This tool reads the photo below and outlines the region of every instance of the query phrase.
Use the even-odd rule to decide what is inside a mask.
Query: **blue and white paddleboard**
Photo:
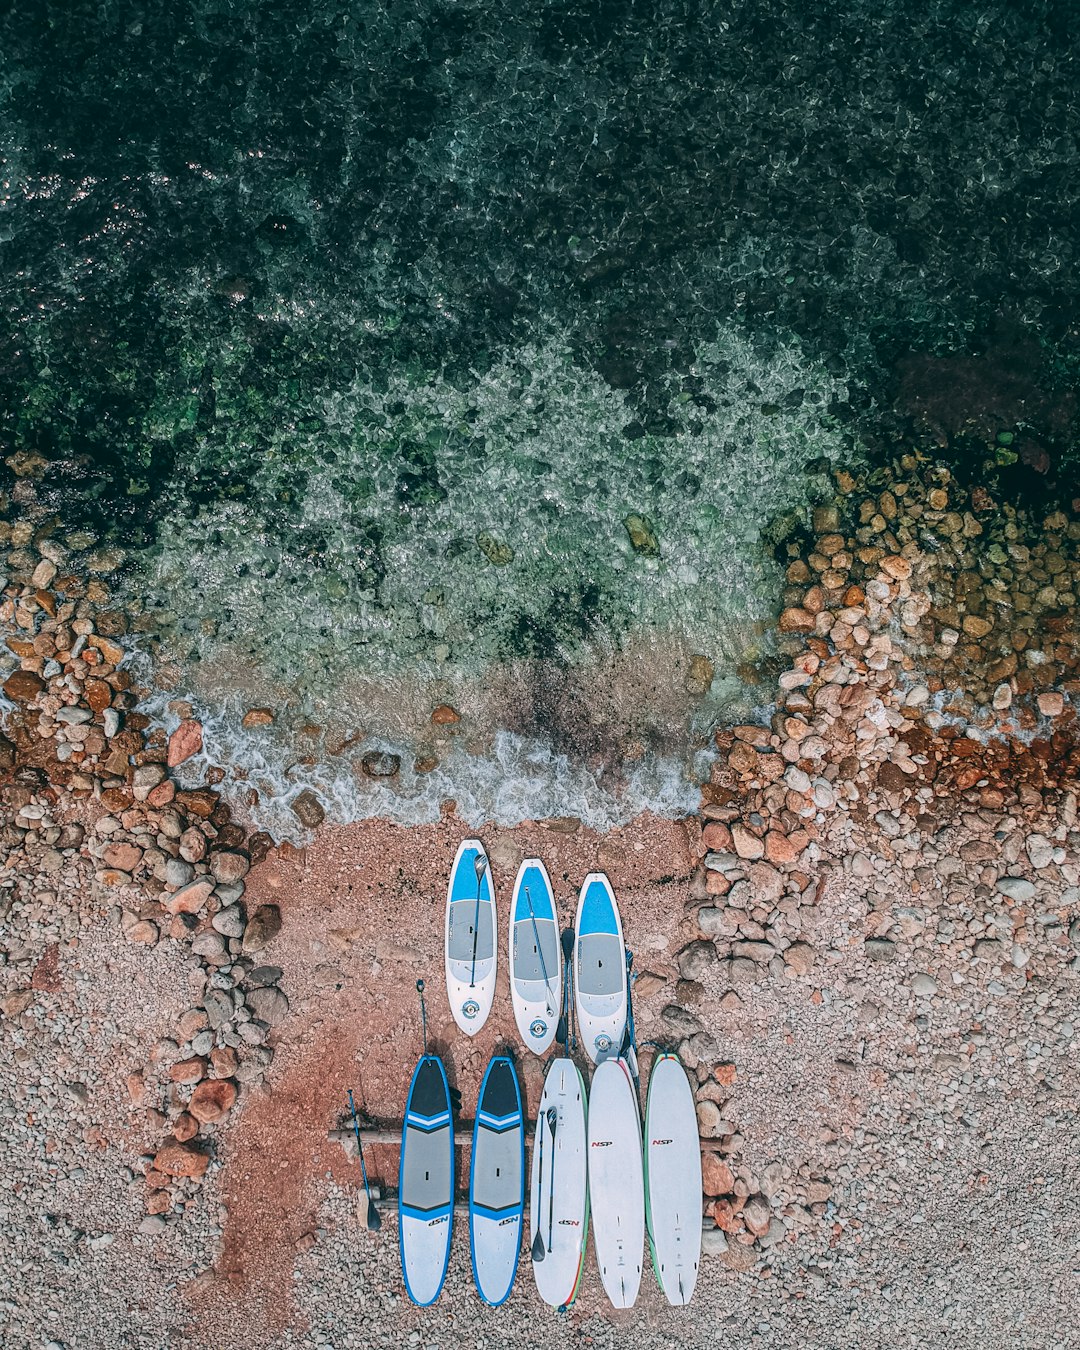
[[[614,1308],[631,1308],[637,1299],[642,1272],[645,1229],[645,1210],[640,1109],[629,1067],[622,1058],[609,1058],[599,1064],[594,1074],[588,1108],[588,1180],[595,1250],[603,1287]]]
[[[482,1300],[493,1307],[505,1302],[513,1286],[519,1258],[524,1207],[524,1128],[519,1087],[511,1059],[498,1055],[490,1061],[481,1086],[472,1142],[469,1195],[469,1217],[473,1275]]]
[[[574,992],[581,1042],[590,1059],[596,1064],[620,1054],[627,1021],[627,967],[622,928],[615,897],[607,877],[602,873],[593,873],[586,877],[581,889],[577,913],[574,961]]]
[[[496,986],[497,968],[497,921],[489,863],[482,842],[467,838],[458,848],[449,878],[445,923],[445,969],[448,998],[454,1019],[460,1029],[472,1037],[482,1028],[490,1012]]]
[[[702,1175],[698,1124],[692,1091],[685,1069],[675,1055],[664,1053],[655,1060],[649,1082],[645,1128],[645,1168],[646,1214],[654,1271],[659,1284],[669,1303],[678,1306],[688,1304],[694,1294],[701,1248]]]
[[[406,1289],[413,1302],[423,1307],[435,1302],[443,1286],[449,1259],[453,1218],[454,1188],[454,1133],[448,1083],[442,1062],[436,1055],[426,1054],[420,1059],[412,1077],[403,1124],[398,1206],[400,1254]]]
[[[563,962],[553,891],[543,862],[534,858],[522,862],[516,879],[510,908],[509,945],[510,987],[515,1018],[521,1038],[527,1049],[538,1055],[549,1049],[555,1035],[562,1002]]]

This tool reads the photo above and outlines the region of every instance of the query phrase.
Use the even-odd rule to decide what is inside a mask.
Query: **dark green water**
[[[130,550],[127,593],[157,612],[157,634],[187,685],[222,703],[243,682],[305,719],[354,724],[375,742],[411,747],[434,697],[467,703],[494,781],[523,771],[520,758],[490,759],[497,725],[540,754],[534,810],[578,809],[606,819],[653,799],[667,810],[690,798],[686,757],[712,718],[753,703],[734,671],[759,655],[778,580],[761,532],[825,490],[827,462],[847,462],[897,425],[889,410],[896,362],[905,352],[980,353],[1003,321],[1046,351],[1048,377],[1067,384],[1076,366],[1077,63],[1070,5],[843,5],[537,4],[524,16],[487,3],[275,6],[111,4],[25,7],[0,21],[3,183],[0,433],[7,448],[43,455],[42,501]],[[708,695],[684,696],[682,669],[695,652],[711,659],[718,676]],[[465,760],[415,799],[466,791],[479,761]],[[634,764],[660,764],[616,807],[625,742]],[[410,814],[408,788],[339,806]],[[268,780],[287,781],[288,737],[262,744]],[[521,813],[483,788],[474,813]],[[255,753],[230,732],[221,754]]]

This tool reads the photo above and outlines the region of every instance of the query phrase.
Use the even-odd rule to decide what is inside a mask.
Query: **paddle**
[[[526,898],[535,942],[540,962],[542,974],[545,986],[546,1002],[546,1012],[549,1019],[553,1014],[553,1010],[550,1005],[550,991],[545,959],[539,937],[529,888],[525,887]]]
[[[371,1231],[378,1232],[381,1228],[381,1217],[372,1197],[361,1143],[359,1125],[352,1090],[348,1089],[349,1106],[354,1126],[363,1181],[368,1201],[366,1226]]]
[[[474,913],[472,954],[471,961],[470,988],[475,986],[475,968],[477,956],[479,912],[483,877],[488,865],[486,854],[474,854],[474,869],[476,876],[477,890]]]
[[[561,943],[564,967],[563,1007],[557,1027],[556,1038],[557,1042],[563,1046],[565,1051],[569,1055],[568,1040],[568,1023],[569,989],[571,974],[571,966],[575,937],[573,927],[569,927],[561,933]]]
[[[549,1130],[552,1153],[551,1164],[549,1168],[551,1175],[549,1186],[549,1225],[548,1246],[549,1250],[553,1244],[553,1205],[554,1183],[554,1147],[558,1117],[556,1107],[548,1107],[545,1117]]]
[[[416,980],[416,988],[420,998],[420,1004],[423,1033],[424,1055],[426,1056],[428,1052],[426,1025],[426,1011],[424,999],[424,991],[425,985],[423,979]]]
[[[631,970],[633,963],[633,952],[626,948],[627,988],[627,1019],[620,1054],[627,1062],[631,1070],[636,1089],[640,1094],[640,1085],[636,1049],[636,1033],[634,1023],[631,992],[632,986]]]
[[[537,1121],[537,1145],[539,1150],[538,1183],[538,1198],[542,1193],[544,1158],[543,1133],[543,1122],[545,1117],[541,1115]],[[532,1261],[537,1262],[543,1262],[546,1254],[541,1230],[539,1224],[531,1248]]]

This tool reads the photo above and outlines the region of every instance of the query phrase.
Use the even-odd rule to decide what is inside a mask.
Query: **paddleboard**
[[[406,1106],[402,1138],[398,1204],[400,1256],[406,1289],[413,1302],[424,1307],[434,1302],[442,1289],[449,1258],[453,1218],[454,1184],[454,1135],[449,1090],[444,1068],[438,1056],[427,1054],[420,1059],[413,1074]]]
[[[588,1180],[596,1256],[604,1289],[614,1308],[632,1308],[639,1291],[642,1270],[645,1229],[645,1212],[640,1111],[628,1066],[621,1057],[600,1062],[593,1077],[588,1110]]]
[[[447,991],[454,1020],[462,1031],[473,1037],[482,1027],[490,1013],[496,985],[497,965],[497,923],[490,869],[483,845],[479,840],[467,839],[458,848],[449,878],[445,923],[445,964]]]
[[[549,1048],[555,1036],[562,1001],[563,959],[553,893],[546,869],[540,859],[526,859],[521,865],[515,883],[510,910],[509,941],[510,987],[515,1018],[520,1035],[527,1049],[539,1055]]]
[[[645,1187],[647,1223],[654,1271],[659,1284],[669,1303],[676,1306],[688,1304],[694,1294],[700,1254],[702,1226],[702,1176],[698,1125],[692,1091],[683,1066],[675,1055],[664,1053],[655,1060],[649,1082],[645,1129]]]
[[[574,963],[574,996],[581,1042],[591,1061],[598,1063],[620,1054],[627,1018],[627,972],[622,927],[613,891],[604,873],[593,873],[586,877],[581,889],[577,913]]]
[[[492,1058],[482,1081],[473,1133],[469,1193],[469,1217],[473,1275],[480,1297],[492,1307],[505,1302],[513,1286],[519,1258],[524,1201],[524,1126],[519,1088],[512,1061],[504,1055]]]
[[[574,1302],[581,1279],[589,1220],[587,1163],[587,1108],[585,1084],[579,1069],[569,1058],[556,1058],[549,1067],[540,1101],[533,1143],[530,1196],[530,1244],[534,1245],[538,1232],[543,1244],[543,1258],[532,1262],[537,1291],[547,1304],[562,1309]],[[547,1118],[549,1111],[555,1110],[556,1122],[554,1138]]]

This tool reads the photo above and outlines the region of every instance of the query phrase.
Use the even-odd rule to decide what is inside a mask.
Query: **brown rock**
[[[189,1113],[183,1111],[175,1121],[173,1129],[174,1137],[181,1142],[185,1142],[195,1137],[198,1132],[198,1121]]]
[[[126,930],[125,935],[128,941],[150,945],[155,945],[159,936],[159,931],[155,923],[149,920],[140,920]]]
[[[963,631],[970,636],[977,639],[986,636],[993,628],[992,622],[980,616],[968,614],[964,617],[962,625]]]
[[[87,639],[87,643],[98,650],[101,654],[105,661],[115,666],[120,664],[124,655],[124,648],[116,642],[111,641],[101,634],[90,634]]]
[[[731,1086],[735,1083],[737,1076],[737,1068],[735,1064],[731,1063],[719,1063],[714,1066],[713,1071],[713,1077],[717,1082],[723,1086]]]
[[[113,690],[104,680],[90,679],[85,684],[83,690],[83,696],[86,702],[95,713],[101,713],[112,704]]]
[[[771,1220],[771,1208],[764,1196],[754,1195],[749,1197],[741,1212],[743,1221],[747,1229],[757,1237],[763,1236],[768,1230]]]
[[[241,726],[246,729],[257,727],[272,725],[275,719],[273,711],[267,708],[254,708],[247,711],[243,716]]]
[[[4,691],[8,698],[17,703],[30,703],[39,696],[45,689],[45,683],[40,676],[29,670],[18,670],[9,675],[3,686]]]
[[[715,1201],[711,1211],[716,1225],[725,1232],[736,1232],[742,1229],[741,1219],[735,1214],[731,1200],[722,1198]],[[704,1172],[704,1156],[703,1158],[703,1174]]]
[[[732,1170],[719,1154],[711,1151],[704,1151],[702,1155],[702,1189],[706,1196],[725,1196],[734,1192],[735,1180]]]
[[[895,580],[903,580],[911,577],[912,566],[909,560],[899,555],[893,555],[882,558],[880,566],[887,576]]]
[[[31,977],[31,988],[39,991],[53,993],[61,992],[63,986],[60,974],[59,961],[59,945],[51,942],[46,947],[43,955],[36,964]]]
[[[185,1060],[179,1061],[170,1068],[170,1078],[176,1083],[190,1085],[197,1083],[204,1077],[207,1063],[206,1059],[201,1056],[196,1056]]]
[[[177,1027],[179,1039],[183,1042],[189,1040],[200,1031],[208,1027],[208,1018],[203,1008],[190,1008],[182,1014],[178,1021]]]
[[[877,773],[877,783],[885,791],[894,793],[905,792],[909,786],[908,777],[899,766],[889,761],[885,761],[879,767]]]
[[[755,902],[771,906],[777,903],[783,895],[785,885],[783,875],[768,862],[754,861],[748,869],[748,877]]]
[[[360,768],[366,776],[377,779],[393,777],[397,775],[400,769],[400,759],[398,755],[387,752],[373,750],[366,753],[361,757]]]
[[[201,724],[193,719],[185,719],[169,737],[167,762],[170,767],[178,766],[200,752],[203,747],[203,734]]]
[[[799,632],[812,632],[815,627],[815,617],[806,610],[800,607],[789,607],[781,613],[778,624],[779,630],[784,633]]]
[[[728,755],[728,763],[733,770],[741,775],[751,775],[757,771],[759,759],[758,754],[754,747],[740,740],[736,741]]]
[[[801,976],[809,973],[815,963],[817,954],[815,950],[811,945],[804,942],[794,942],[783,954],[785,962]]]
[[[247,857],[242,853],[230,850],[219,850],[211,853],[209,865],[211,873],[220,884],[233,884],[245,877],[250,869],[250,863]]]
[[[310,829],[316,828],[323,823],[325,816],[325,810],[316,794],[311,789],[304,789],[291,804],[291,808],[294,814],[303,826]]]
[[[260,951],[268,945],[282,929],[280,909],[275,905],[265,905],[259,907],[250,915],[243,939],[243,951],[248,952]]]
[[[195,863],[205,858],[208,846],[206,837],[201,830],[194,827],[189,827],[183,831],[178,842],[179,851],[182,858],[189,862]]]
[[[434,709],[431,715],[431,720],[434,725],[443,726],[451,725],[460,722],[461,716],[451,705],[441,704]]]
[[[205,1174],[210,1160],[209,1155],[192,1142],[170,1139],[158,1151],[153,1160],[154,1168],[168,1176],[179,1177],[201,1178]]]
[[[127,1076],[126,1085],[129,1099],[132,1105],[140,1108],[145,1105],[146,1095],[146,1087],[143,1075],[138,1071]]]
[[[764,850],[763,841],[746,826],[741,822],[736,822],[732,827],[731,831],[736,853],[743,859],[757,859],[762,857]]]
[[[200,1083],[192,1093],[188,1106],[189,1113],[201,1123],[215,1123],[223,1120],[235,1103],[237,1092],[235,1083],[228,1079],[209,1079]]]
[[[150,1191],[146,1197],[145,1206],[148,1215],[157,1215],[167,1213],[172,1206],[172,1197],[169,1189],[155,1189]]]
[[[238,1068],[239,1060],[235,1049],[229,1046],[218,1046],[211,1051],[211,1063],[215,1077],[228,1078],[233,1076]]]

